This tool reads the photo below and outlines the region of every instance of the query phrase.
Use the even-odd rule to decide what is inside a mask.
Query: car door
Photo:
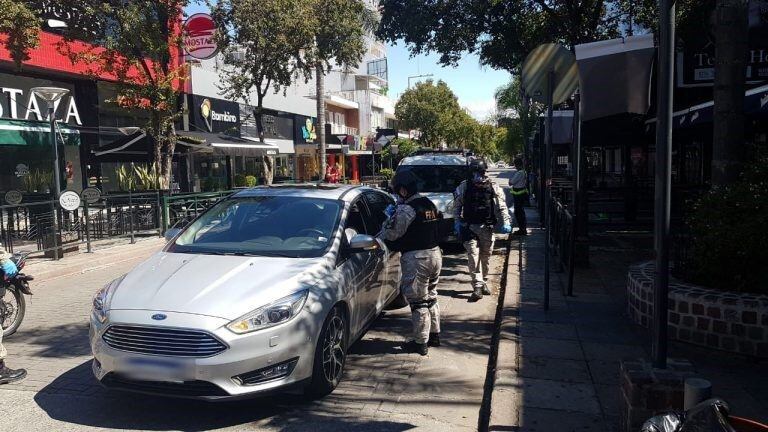
[[[373,269],[378,251],[351,252],[349,248],[349,243],[356,234],[369,234],[370,230],[366,223],[370,218],[366,205],[361,197],[350,204],[344,224],[344,236],[341,254],[341,268],[342,276],[349,293],[351,309],[352,333],[357,335],[372,318],[375,312],[375,303],[372,299],[371,284]]]
[[[373,288],[376,292],[371,294],[375,303],[374,307],[377,314],[386,306],[387,302],[399,293],[400,273],[400,253],[389,250],[382,241],[382,251],[378,255],[373,277],[375,286]],[[387,218],[385,211],[387,206],[396,204],[394,200],[389,194],[378,191],[365,191],[364,196],[369,210],[370,220],[366,224],[374,227],[375,235],[381,231],[383,225]]]

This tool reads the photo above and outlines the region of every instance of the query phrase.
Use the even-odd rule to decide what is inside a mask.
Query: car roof
[[[232,195],[234,197],[279,196],[303,197],[351,201],[364,191],[376,189],[367,186],[338,184],[329,184],[305,183],[303,184],[279,184],[268,186],[259,186],[242,190]]]
[[[466,166],[467,162],[466,157],[454,154],[426,154],[424,155],[411,156],[403,159],[400,163],[401,166],[405,165],[408,166],[420,165],[427,166],[437,165],[458,166]]]

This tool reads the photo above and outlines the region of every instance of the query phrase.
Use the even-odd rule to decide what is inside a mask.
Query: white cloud
[[[464,108],[468,110],[475,119],[479,121],[484,121],[496,111],[496,102],[494,98],[487,99],[465,101],[459,100],[459,104]]]

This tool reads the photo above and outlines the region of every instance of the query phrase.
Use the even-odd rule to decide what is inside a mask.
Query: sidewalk
[[[138,262],[162,248],[166,243],[165,239],[158,237],[138,239],[135,244],[123,243],[109,247],[103,247],[96,249],[91,253],[86,253],[84,248],[76,254],[68,255],[57,261],[50,259],[42,259],[38,258],[29,260],[24,272],[35,277],[34,284],[41,283],[52,279],[95,270],[119,263],[130,261]]]
[[[623,358],[648,358],[650,337],[646,330],[632,324],[626,314],[626,271],[629,264],[649,258],[647,249],[634,247],[633,242],[620,238],[594,238],[590,256],[591,268],[576,270],[573,298],[564,296],[563,289],[567,284],[567,273],[559,273],[555,258],[551,262],[550,310],[543,311],[544,251],[544,232],[531,228],[531,235],[521,241],[513,241],[508,268],[497,365],[492,399],[489,431],[618,431],[621,400],[619,377],[619,361]],[[713,394],[727,399],[734,414],[768,421],[768,383],[763,366],[751,360],[699,349],[683,344],[671,343],[670,356],[691,360],[700,376],[713,382]],[[531,226],[539,226],[536,214],[532,209],[528,214]]]

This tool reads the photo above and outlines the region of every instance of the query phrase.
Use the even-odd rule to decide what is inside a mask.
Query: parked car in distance
[[[399,255],[375,238],[386,217],[383,210],[394,201],[387,193],[367,187],[338,185],[295,185],[252,188],[234,194],[211,207],[183,230],[169,230],[167,246],[122,277],[106,285],[94,298],[89,337],[94,358],[92,368],[97,379],[107,387],[135,392],[212,400],[242,398],[299,387],[315,397],[331,393],[342,378],[348,349],[390,302],[403,302],[399,291],[400,279]]]
[[[426,153],[404,158],[397,167],[397,172],[410,171],[414,173],[419,180],[417,190],[429,198],[443,215],[443,232],[447,234],[443,241],[450,243],[460,242],[453,229],[454,192],[461,182],[469,178],[469,170],[466,157],[460,154],[436,152],[432,154]]]

